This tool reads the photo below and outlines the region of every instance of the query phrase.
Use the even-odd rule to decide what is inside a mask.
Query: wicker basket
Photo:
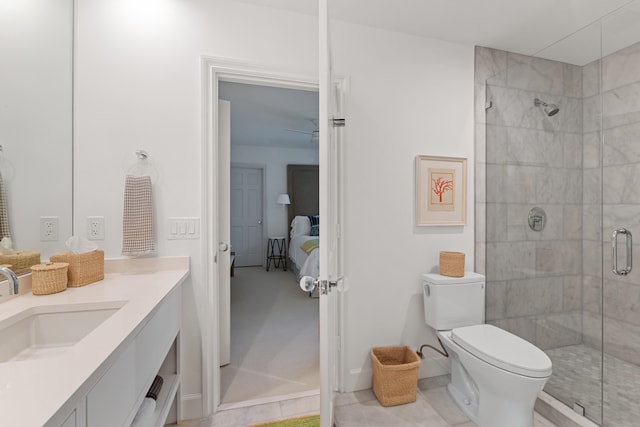
[[[455,277],[464,277],[465,254],[460,252],[454,252],[440,251],[439,262],[440,274],[444,276]]]
[[[4,254],[0,255],[0,264],[9,264],[13,266],[13,271],[18,271],[28,269],[32,266],[40,263],[40,253],[35,251],[19,251],[9,254]]]
[[[51,255],[50,261],[55,262],[64,262],[69,264],[68,273],[68,287],[81,287],[94,282],[99,281],[104,279],[104,251],[100,250],[95,250],[85,253],[78,254],[71,252],[67,252]]]
[[[34,265],[31,267],[32,273],[32,293],[35,295],[44,295],[56,293],[66,290],[67,286],[67,277],[68,263],[59,263],[49,262],[47,263]]]
[[[404,346],[395,346],[391,347],[376,347],[371,350],[373,373],[373,391],[382,406],[391,406],[415,402],[420,360],[415,352],[408,347]]]

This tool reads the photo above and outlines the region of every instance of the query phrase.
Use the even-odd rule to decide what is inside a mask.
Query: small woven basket
[[[34,265],[31,267],[32,273],[32,293],[35,295],[46,295],[64,291],[67,287],[67,277],[68,263],[59,263],[49,262],[47,263]]]
[[[455,277],[464,277],[465,254],[460,252],[454,252],[440,251],[439,262],[440,274],[444,276]]]
[[[15,271],[19,271],[23,270],[28,269],[32,266],[40,263],[40,253],[35,251],[19,251],[9,254],[4,254],[0,255],[0,264],[9,264],[13,266],[12,269]]]
[[[376,347],[371,350],[373,373],[373,391],[382,406],[392,406],[415,402],[420,360],[417,354],[408,347],[404,346],[394,346],[390,347]]]
[[[78,254],[71,252],[67,252],[51,255],[50,261],[55,262],[63,262],[69,264],[68,271],[68,287],[81,287],[104,279],[104,251],[100,250],[95,250],[85,253]]]

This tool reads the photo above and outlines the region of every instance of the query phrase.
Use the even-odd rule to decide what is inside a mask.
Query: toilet
[[[485,291],[485,277],[476,273],[466,271],[464,277],[450,277],[434,274],[423,274],[423,292],[426,323],[434,329],[448,353],[451,363],[451,381],[447,388],[451,396],[468,417],[480,427],[532,427],[535,400],[552,373],[552,362],[544,352],[530,343],[504,330],[484,323]]]

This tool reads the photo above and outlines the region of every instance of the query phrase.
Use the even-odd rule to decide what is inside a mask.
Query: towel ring
[[[158,175],[157,171],[153,164],[150,160],[150,156],[147,151],[143,150],[136,150],[135,153],[138,159],[135,163],[128,168],[126,172],[127,175],[131,175],[136,177],[149,176],[151,179],[152,183],[156,183]]]

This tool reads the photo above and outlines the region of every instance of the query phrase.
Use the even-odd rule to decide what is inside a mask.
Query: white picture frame
[[[415,201],[415,216],[416,226],[460,226],[466,224],[466,194],[467,178],[466,174],[467,164],[466,158],[417,155],[415,161],[415,186],[416,190]]]

